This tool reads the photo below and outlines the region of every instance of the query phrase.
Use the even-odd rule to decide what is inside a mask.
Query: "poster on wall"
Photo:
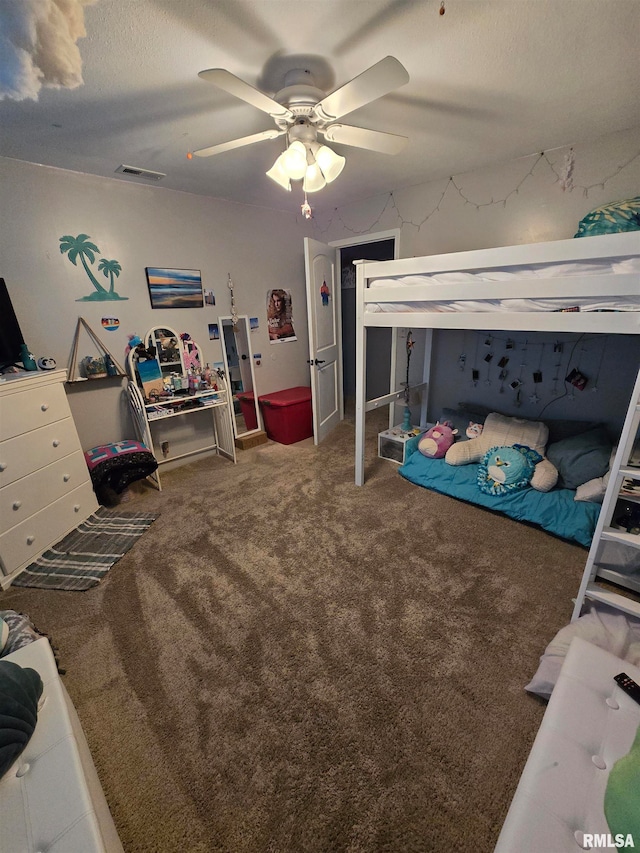
[[[151,306],[155,309],[170,308],[168,309],[203,307],[203,289],[200,271],[148,267],[146,270]]]
[[[293,325],[291,292],[286,289],[274,289],[267,292],[267,309],[268,331],[270,343],[279,343],[297,340]]]

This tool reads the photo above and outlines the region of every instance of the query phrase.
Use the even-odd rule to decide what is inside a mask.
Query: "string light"
[[[364,228],[356,229],[346,223],[338,207],[334,209],[328,219],[325,227],[320,227],[315,219],[315,226],[320,234],[326,234],[337,223],[344,232],[356,235],[368,234],[375,230],[388,209],[394,208],[399,226],[412,226],[418,231],[434,216],[439,212],[446,196],[453,191],[466,204],[479,210],[500,205],[506,207],[508,201],[519,192],[523,185],[532,178],[538,166],[542,163],[548,167],[564,191],[572,192],[580,189],[585,198],[589,196],[589,192],[597,188],[603,190],[607,184],[640,158],[640,150],[619,166],[602,180],[589,185],[576,185],[572,177],[575,163],[575,150],[571,147],[565,156],[561,172],[549,159],[549,152],[543,151],[529,157],[536,157],[531,166],[511,191],[502,197],[485,202],[476,202],[464,193],[454,176],[449,177],[436,203],[421,220],[405,219],[398,206],[394,192],[384,195],[381,209]]]

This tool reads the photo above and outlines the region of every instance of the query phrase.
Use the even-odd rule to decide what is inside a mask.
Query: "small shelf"
[[[192,413],[207,411],[214,408],[226,405],[225,401],[221,400],[213,403],[185,408],[172,412],[171,411],[158,413],[149,410],[147,405],[147,416],[149,421],[157,421],[180,416]]]
[[[640,535],[613,528],[604,528],[601,535],[601,540],[615,541],[640,549]]]
[[[640,616],[640,602],[634,599],[613,591],[604,588],[593,582],[588,584],[585,593],[585,597],[591,600],[603,603],[634,616]]]

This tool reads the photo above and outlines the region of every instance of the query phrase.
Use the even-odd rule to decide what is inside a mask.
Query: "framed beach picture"
[[[201,276],[201,272],[197,270],[183,270],[163,268],[147,267],[146,273],[151,304],[152,308],[186,308],[203,307],[203,290]]]

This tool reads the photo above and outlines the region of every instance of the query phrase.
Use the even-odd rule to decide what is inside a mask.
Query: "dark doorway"
[[[355,330],[356,308],[355,271],[354,260],[390,260],[394,258],[395,239],[385,239],[379,241],[358,244],[352,246],[340,247],[340,260],[342,315],[343,392],[345,399],[355,398]],[[381,328],[369,328],[367,335],[367,399],[371,399],[388,393],[390,385],[391,329]]]

